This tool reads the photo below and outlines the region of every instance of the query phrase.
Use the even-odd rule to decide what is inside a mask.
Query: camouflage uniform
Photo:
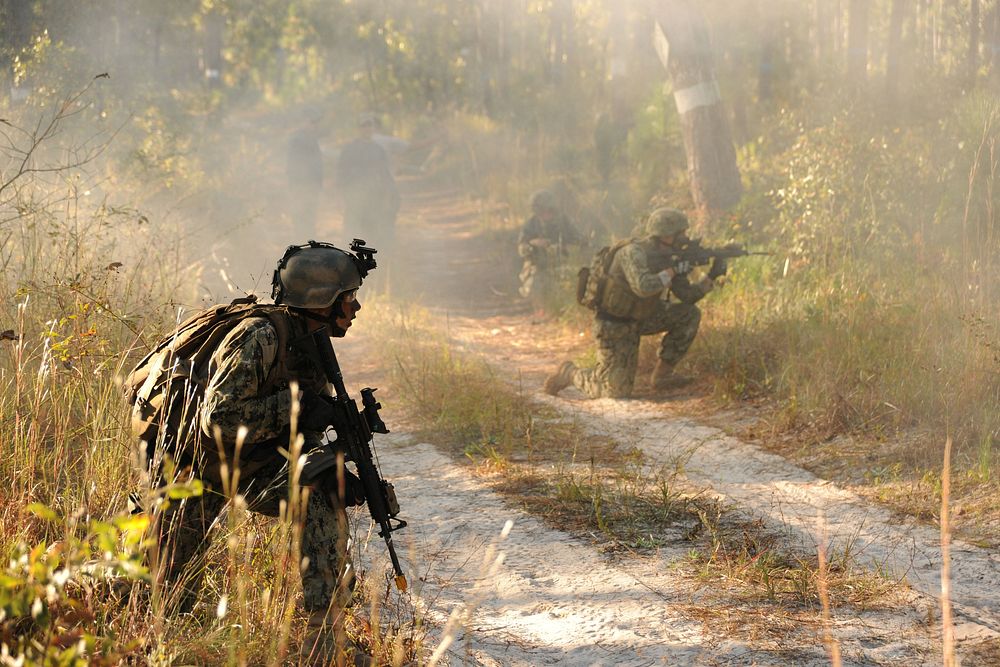
[[[277,333],[267,319],[247,318],[228,333],[212,356],[209,382],[200,414],[200,426],[205,435],[219,430],[226,459],[233,459],[238,428],[246,426],[247,434],[240,455],[240,491],[251,511],[277,517],[281,500],[288,496],[288,464],[277,448],[289,446],[292,394],[287,380],[281,381],[266,396],[259,393],[277,356]],[[200,466],[190,461],[181,461],[193,466],[194,474],[205,482],[204,495],[175,503],[161,516],[161,540],[163,575],[168,581],[183,588],[183,607],[190,607],[198,591],[204,556],[210,543],[210,531],[227,504],[217,463]],[[335,599],[337,586],[348,566],[346,555],[347,524],[345,511],[338,499],[334,471],[314,485],[309,497],[301,542],[301,556],[308,561],[302,575],[305,608],[310,611],[326,610]],[[289,379],[295,379],[301,389],[328,395],[327,382],[315,360],[316,350],[303,318],[290,314],[289,350],[286,359]],[[303,432],[306,442],[319,442],[323,433]],[[353,574],[343,581],[345,592],[353,588]]]
[[[335,178],[343,196],[344,208],[343,234],[346,239],[357,238],[364,239],[379,248],[379,260],[391,258],[394,250],[396,221],[401,202],[400,194],[392,172],[388,154],[380,145],[370,138],[358,138],[343,146],[336,165]]]
[[[555,271],[559,256],[567,245],[580,245],[584,240],[564,214],[557,214],[553,219],[545,221],[535,214],[525,222],[520,232],[518,240],[518,254],[523,260],[523,265],[519,275],[520,284],[519,293],[524,299],[539,299],[553,292],[556,281]],[[544,239],[550,243],[548,249],[531,244],[531,240]]]
[[[667,293],[657,273],[650,269],[649,256],[654,250],[656,241],[648,237],[628,244],[615,254],[608,272],[609,276],[624,280],[638,298],[648,298],[663,294],[652,307],[650,313],[638,320],[610,317],[598,312],[592,328],[598,344],[596,367],[574,370],[571,382],[590,397],[626,398],[632,394],[637,367],[641,336],[664,332],[658,356],[666,363],[673,366],[685,355],[697,334],[701,316],[700,310],[694,304],[712,290],[712,283],[709,279],[693,285],[685,274],[674,276]],[[672,295],[677,301],[668,300]]]

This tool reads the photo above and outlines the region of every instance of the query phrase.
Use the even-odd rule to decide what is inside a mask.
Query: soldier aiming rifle
[[[654,390],[664,390],[685,385],[692,380],[675,373],[675,367],[684,356],[697,334],[702,314],[695,304],[711,291],[727,270],[726,258],[751,254],[741,247],[707,248],[687,238],[688,220],[684,213],[667,207],[653,210],[647,219],[641,234],[600,250],[590,267],[582,269],[579,276],[577,295],[578,302],[594,311],[593,331],[598,345],[596,367],[582,369],[567,360],[544,382],[544,391],[553,395],[572,384],[591,397],[627,398],[633,393],[641,336],[663,332],[656,365],[649,380]],[[711,264],[706,277],[693,284],[688,275],[694,265]]]

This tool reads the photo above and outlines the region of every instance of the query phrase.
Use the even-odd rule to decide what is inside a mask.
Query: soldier
[[[289,213],[295,228],[304,238],[315,238],[318,207],[323,190],[324,172],[323,157],[319,142],[322,134],[321,129],[322,113],[312,110],[305,121],[289,138],[287,147],[286,174],[288,188],[287,195],[290,200]]]
[[[650,380],[654,390],[663,390],[685,385],[691,379],[675,374],[674,370],[689,348],[698,331],[701,313],[695,304],[713,288],[715,280],[726,273],[725,259],[714,260],[705,278],[693,285],[688,278],[689,263],[679,261],[657,271],[656,260],[687,244],[688,220],[682,212],[667,208],[653,210],[647,220],[644,235],[621,245],[612,258],[600,304],[595,314],[594,331],[598,346],[596,367],[579,369],[570,361],[566,361],[544,382],[544,390],[552,395],[573,384],[590,397],[628,398],[633,391],[641,336],[663,332],[658,358]]]
[[[382,256],[391,259],[395,237],[396,218],[400,207],[400,197],[386,150],[373,139],[378,122],[375,114],[368,112],[358,115],[358,136],[352,141],[343,146],[336,165],[336,184],[343,197],[344,207],[344,231],[346,238],[362,238],[376,244],[382,251]]]
[[[362,280],[374,263],[323,242],[288,247],[272,279],[275,306],[252,305],[219,342],[208,360],[203,399],[192,412],[182,407],[183,418],[192,423],[188,438],[165,436],[162,425],[154,443],[143,442],[142,452],[154,489],[176,480],[163,479],[164,471],[174,469],[174,477],[200,480],[205,488],[200,496],[171,502],[159,518],[159,577],[180,597],[182,608],[190,609],[197,594],[213,527],[237,490],[251,511],[275,517],[289,492],[289,464],[282,450],[288,451],[293,433],[303,434],[307,456],[298,482],[309,490],[301,536],[303,605],[309,614],[309,633],[302,647],[303,655],[327,664],[335,649],[343,610],[352,597],[354,577],[347,551],[348,527],[345,507],[363,504],[365,498],[359,479],[343,466],[343,459],[323,437],[334,415],[327,380],[319,363],[313,333],[323,331],[334,337],[344,337],[362,306],[356,295]],[[133,407],[133,421],[151,400],[142,392],[156,383],[148,382],[139,391]],[[239,467],[238,489],[226,489],[226,477]],[[164,453],[171,454],[173,465],[163,465]],[[355,663],[365,664],[365,657],[357,651]],[[182,366],[184,359],[172,362],[171,368]]]
[[[531,300],[540,310],[546,296],[553,292],[557,278],[555,271],[557,263],[566,250],[566,245],[580,245],[585,241],[561,211],[554,194],[548,190],[540,190],[532,195],[531,202],[532,215],[523,225],[518,238],[518,253],[523,260],[523,266],[519,276],[520,282],[519,293],[523,298]]]

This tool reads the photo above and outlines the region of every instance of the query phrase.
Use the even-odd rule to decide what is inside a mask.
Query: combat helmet
[[[660,207],[651,212],[647,219],[645,231],[648,236],[669,236],[678,234],[688,229],[689,225],[687,217],[683,212],[672,208]]]
[[[531,197],[530,204],[533,213],[538,214],[545,210],[554,212],[559,210],[558,202],[555,195],[551,191],[546,189],[536,191]]]
[[[352,252],[347,252],[328,243],[310,241],[306,244],[289,246],[279,261],[272,280],[272,297],[275,303],[297,308],[312,309],[322,309],[332,305],[340,294],[359,288],[363,279],[376,265],[374,258],[375,250],[364,246],[364,240],[355,239],[351,246]]]

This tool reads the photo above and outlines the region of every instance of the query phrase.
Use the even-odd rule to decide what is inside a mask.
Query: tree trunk
[[[26,88],[16,87],[13,70],[14,59],[22,49],[31,43],[32,35],[32,4],[24,0],[1,0],[0,5],[0,20],[3,26],[0,36],[2,40],[2,59],[3,71],[0,75],[0,80],[5,86],[15,101],[21,101],[26,93]]]
[[[779,49],[778,44],[778,28],[774,22],[765,18],[764,24],[761,28],[761,44],[758,63],[758,101],[765,106],[770,103],[773,97],[775,67]]]
[[[976,80],[979,66],[978,61],[980,42],[980,20],[981,8],[979,0],[971,0],[970,9],[970,36],[968,58],[968,69],[969,85],[970,89],[975,87]]]
[[[886,74],[886,100],[891,104],[895,102],[898,96],[900,72],[900,67],[902,60],[902,27],[909,0],[892,0],[887,49]]]
[[[691,190],[695,204],[704,220],[715,212],[730,208],[738,202],[742,194],[742,187],[729,125],[716,80],[707,22],[695,3],[682,0],[660,0],[653,17],[661,27],[669,45],[668,71],[673,85],[675,102],[680,115]]]
[[[862,86],[867,78],[868,56],[869,10],[870,0],[851,0],[849,5],[848,26],[848,48],[847,71],[848,78],[851,84],[858,87]]]
[[[844,41],[843,8],[841,0],[832,0],[832,21],[833,28],[832,32],[833,38],[833,53],[839,56],[843,52]]]
[[[203,72],[206,82],[210,88],[221,87],[223,63],[222,51],[223,45],[223,36],[225,24],[225,18],[218,10],[214,10],[205,16],[203,54]]]
[[[987,54],[989,60],[990,78],[995,91],[1000,85],[1000,1],[992,7],[989,14],[988,25],[989,26],[987,40],[988,45]]]
[[[817,61],[821,67],[827,63],[830,58],[832,51],[832,41],[833,17],[829,0],[815,0],[815,12],[814,16],[815,26],[815,53]]]

